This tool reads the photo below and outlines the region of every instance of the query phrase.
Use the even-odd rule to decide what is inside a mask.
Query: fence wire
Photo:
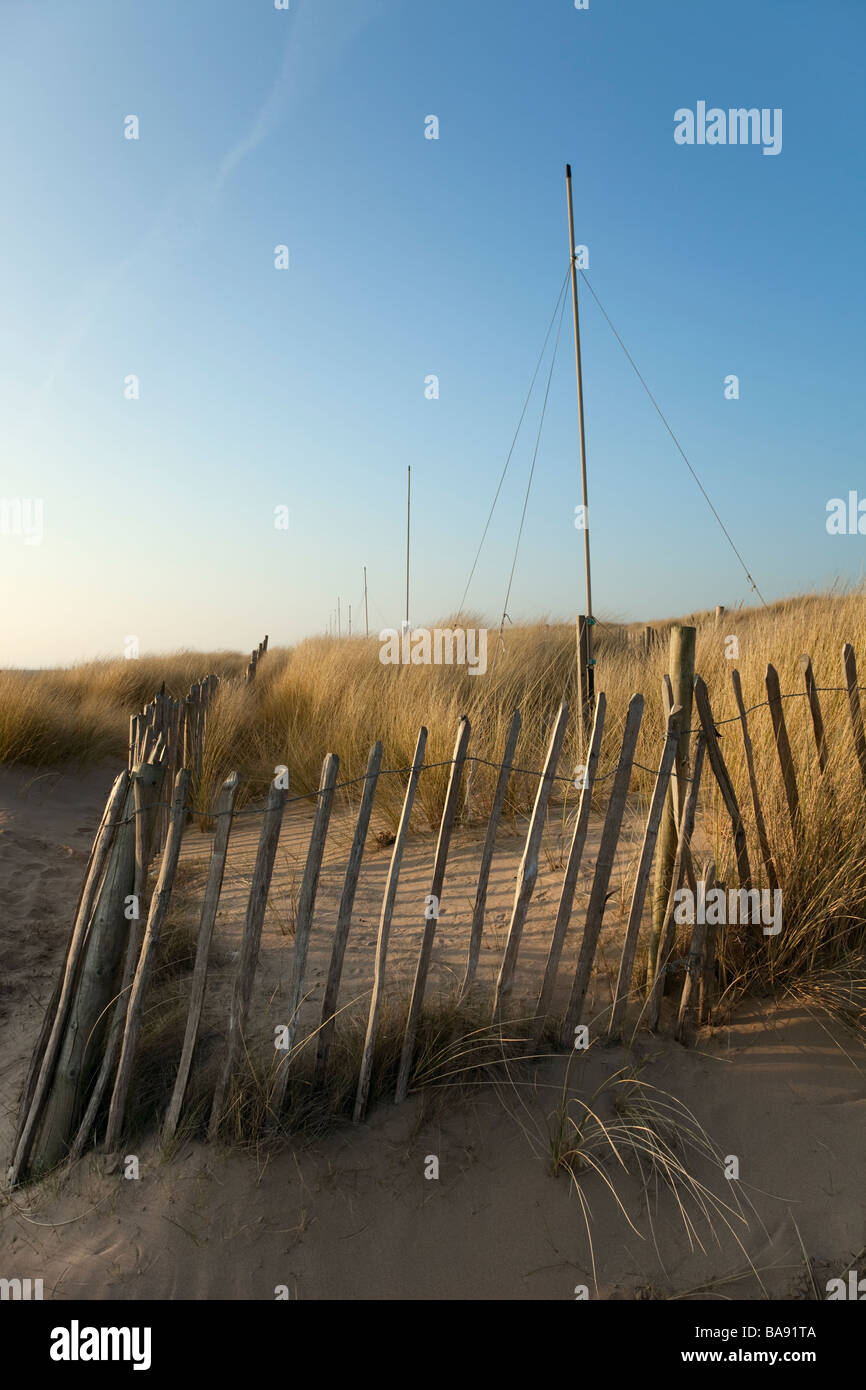
[[[412,764],[390,769],[380,769],[373,779],[366,774],[335,784],[332,789],[318,789],[288,797],[284,806],[315,799],[326,790],[334,793],[381,777],[411,774]],[[253,806],[227,811],[198,807],[187,804],[183,809],[191,815],[213,820],[225,815],[235,817],[261,815],[266,814],[267,806]],[[476,755],[466,754],[462,762],[500,769],[504,764]],[[544,776],[544,769],[530,769],[511,764],[510,773],[539,778]],[[454,758],[421,765],[419,773],[456,765]],[[593,787],[615,775],[619,767],[618,760],[615,765],[591,779]],[[808,691],[795,691],[779,695],[780,700],[808,699]],[[816,687],[816,693],[850,693],[847,686]],[[550,774],[549,781],[575,785],[574,777],[561,774]],[[713,720],[715,728],[740,721],[740,714],[726,718]],[[136,812],[109,823],[112,828],[134,821]],[[659,770],[633,760],[632,766],[654,776]],[[173,802],[168,799],[149,804],[147,809],[172,808]],[[766,700],[746,708],[745,715],[770,706],[770,701]],[[698,725],[687,730],[690,736],[702,732],[702,727]],[[866,686],[858,686],[852,688],[866,694]],[[660,736],[660,743],[664,743],[664,736]],[[688,782],[692,780],[686,776],[683,781]]]

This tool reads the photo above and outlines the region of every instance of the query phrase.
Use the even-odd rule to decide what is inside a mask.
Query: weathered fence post
[[[551,737],[544,768],[538,787],[517,880],[507,940],[496,984],[493,1011],[494,1019],[499,1012],[504,994],[510,989],[513,979],[522,931],[537,878],[540,845],[548,803],[552,790],[568,717],[568,705],[564,701],[560,707]]]
[[[731,821],[740,886],[748,891],[752,887],[750,866],[745,829],[735,791],[719,745],[719,737],[716,730],[705,682],[698,674],[694,681],[694,693],[700,721],[706,742],[709,760]]]
[[[464,714],[460,720],[453,754],[448,786],[441,819],[430,891],[426,898],[422,939],[410,1001],[395,1093],[395,1104],[405,1099],[412,1069],[415,1043],[432,952],[449,847],[458,805],[461,778],[471,731],[470,721]],[[355,1115],[356,1122],[363,1112],[368,1097],[359,1084]]]
[[[361,865],[383,753],[381,742],[377,742],[370,751],[366,772],[364,789],[359,809],[339,906],[328,976],[324,993],[316,1063],[315,1080],[317,1086],[324,1081],[335,1024],[335,1018],[344,958],[351,922],[351,918]]]
[[[675,1040],[682,1041],[689,1021],[690,1007],[695,984],[703,981],[707,930],[706,921],[700,921],[696,910],[692,936],[686,963],[685,976],[674,1033]],[[706,872],[704,887],[704,903],[715,886],[715,864],[711,862]]]
[[[131,1082],[146,993],[149,985],[164,920],[168,910],[181,845],[190,779],[189,772],[185,768],[178,774],[175,782],[169,830],[158,879],[152,898],[140,956],[130,994],[122,1045],[109,1111],[104,1150],[109,1153],[114,1151],[120,1138],[128,1092]]]
[[[587,911],[582,942],[574,981],[561,1035],[563,1046],[573,1041],[590,980],[607,897],[607,892],[623,818],[637,741],[644,708],[644,696],[635,693],[630,699],[620,753],[604,824]]]
[[[810,656],[803,653],[800,657],[800,664],[803,672],[817,752],[820,774],[824,774],[827,762],[827,745],[819,699]]]
[[[103,928],[95,917],[106,918],[105,904],[110,896],[115,909],[120,910],[128,884],[125,880],[128,865],[130,883],[134,858],[134,833],[126,835],[129,842],[122,851],[116,844],[118,822],[129,802],[129,773],[125,771],[115,779],[94,844],[91,861],[70,939],[63,975],[50,1026],[43,1026],[44,1046],[38,1063],[25,1083],[16,1146],[8,1177],[10,1188],[14,1186],[27,1167],[37,1131],[54,1082],[59,1058],[64,1052],[68,1025],[72,1028],[71,1015],[80,1013],[79,999],[81,988],[78,969],[91,950],[90,943],[95,930],[101,938]],[[64,1152],[69,1136],[69,1122],[55,1140],[45,1133],[45,1161],[34,1166],[48,1167]],[[102,1000],[94,1011],[95,1019],[104,1005]],[[36,1047],[38,1052],[43,1040],[42,1034]]]
[[[709,922],[705,923],[704,952],[699,984],[698,1021],[702,1023],[710,1021],[715,983],[715,972],[719,927],[714,923]],[[724,894],[726,890],[726,884],[714,880],[714,886]]]
[[[466,971],[460,993],[461,998],[465,996],[473,983],[480,954],[489,878],[495,849],[496,834],[500,820],[512,767],[515,750],[521,727],[521,716],[519,710],[514,710],[499,771],[482,853],[473,911]]]
[[[130,990],[139,958],[143,934],[142,913],[152,849],[160,808],[158,804],[165,779],[165,767],[159,764],[138,764],[133,773],[133,787],[135,818],[135,864],[133,894],[136,915],[129,919],[127,947],[124,958],[123,971],[99,1070],[70,1152],[70,1159],[75,1160],[81,1155],[93,1129],[100,1106],[115,1065],[126,1018]]]
[[[355,1105],[356,1122],[363,1112],[363,1103],[359,1111],[359,1103],[362,1097],[366,1101],[380,1007],[390,928],[404,847],[409,828],[418,780],[422,769],[428,730],[422,726],[419,731],[409,778],[407,784],[399,823],[393,847],[383,901],[377,940],[373,987]]]
[[[682,712],[675,765],[675,783],[669,787],[658,838],[652,905],[652,923],[648,961],[647,988],[652,986],[654,965],[663,928],[677,843],[677,816],[681,815],[687,781],[695,658],[696,627],[692,626],[675,626],[670,629],[669,662],[673,704],[682,707]]]
[[[774,667],[769,663],[766,675],[766,685],[775,741],[781,767],[790,820],[795,843],[799,842],[801,831],[801,824],[798,793],[794,768],[782,704],[778,675]]]
[[[666,799],[679,736],[679,728],[682,711],[680,706],[675,706],[668,715],[667,732],[649,810],[633,893],[609,1023],[608,1037],[611,1042],[620,1038],[622,1020],[630,993],[637,945],[659,828]]]
[[[109,1023],[109,1009],[116,992],[128,924],[123,908],[134,886],[135,865],[134,791],[130,785],[97,905],[90,924],[51,1091],[47,1099],[41,1127],[34,1146],[33,1170],[44,1171],[66,1154],[73,1137],[73,1129],[81,1099],[98,1064]]]
[[[578,615],[577,623],[578,684],[580,707],[579,732],[582,749],[585,745],[589,728],[592,719],[595,699],[594,688],[594,666],[589,655],[589,625],[585,615]]]
[[[691,783],[682,810],[677,850],[674,863],[663,929],[659,944],[652,985],[647,1002],[647,1011],[649,1026],[653,1031],[657,1030],[664,987],[665,976],[675,938],[675,918],[676,898],[685,874],[685,861],[694,827],[699,786],[706,745],[705,736],[701,730],[697,737]]]
[[[753,748],[748,729],[747,715],[743,699],[739,673],[735,668],[732,672],[732,682],[738,710],[756,825],[762,858],[766,869],[771,890],[778,888],[778,881],[771,851],[761,804],[754,764]]]
[[[247,905],[241,948],[233,986],[223,1067],[215,1089],[208,1130],[208,1139],[215,1140],[223,1115],[223,1106],[247,1020],[255,971],[258,959],[262,927],[288,790],[272,782],[263,818],[250,892]]]
[[[233,772],[223,783],[216,806],[216,828],[200,918],[196,954],[190,990],[190,1001],[184,1039],[173,1092],[163,1127],[163,1141],[170,1140],[175,1134],[183,1103],[191,1067],[204,999],[211,940],[224,876],[235,801],[239,785],[238,772]]]
[[[866,790],[866,739],[857,679],[856,659],[852,645],[846,642],[843,648],[843,661],[845,680],[848,694],[849,706],[855,750],[860,769],[864,790]]]
[[[332,753],[326,756],[322,766],[316,809],[296,913],[292,970],[289,992],[288,1011],[285,1040],[285,1057],[273,1090],[272,1102],[275,1118],[279,1117],[284,1102],[290,1062],[302,999],[307,957],[317,890],[339,768],[339,758]]]
[[[606,712],[606,695],[601,691],[597,698],[593,726],[582,783],[573,836],[565,872],[544,975],[535,1012],[535,1017],[527,1050],[533,1050],[538,1046],[550,1007],[564,944],[572,912],[575,891],[588,829],[593,787],[599,759]]]

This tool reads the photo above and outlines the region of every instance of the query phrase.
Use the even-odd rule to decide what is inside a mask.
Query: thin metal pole
[[[367,588],[367,575],[366,566],[363,567],[364,575],[364,594],[365,616],[365,634],[368,639],[369,637],[368,609]]]
[[[348,606],[348,636],[351,637],[351,633],[352,629],[351,624],[351,603]]]
[[[338,638],[341,637],[341,615],[340,598],[338,595],[337,612],[337,634]]]
[[[584,530],[585,579],[586,585],[586,640],[588,693],[591,700],[593,691],[592,648],[592,628],[593,624],[592,609],[588,499],[581,357],[578,308],[577,273],[574,231],[571,166],[566,164],[566,176],[571,273],[576,369],[581,475]]]
[[[411,503],[411,466],[408,466],[407,475],[407,525],[406,548],[406,596],[405,619],[407,627],[409,622],[409,572],[410,550],[410,525]]]

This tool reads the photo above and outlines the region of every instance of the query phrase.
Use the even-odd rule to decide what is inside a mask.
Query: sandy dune
[[[809,1297],[799,1237],[815,1264],[818,1287],[850,1268],[866,1244],[866,1161],[860,1140],[866,1115],[866,1050],[837,1028],[797,1007],[767,1009],[755,1005],[687,1050],[663,1036],[639,1034],[633,1048],[594,1045],[586,1055],[551,1059],[539,1068],[535,1083],[484,1089],[460,1103],[443,1094],[376,1109],[361,1128],[344,1127],[323,1140],[252,1155],[188,1142],[169,1162],[153,1141],[138,1146],[139,1180],[106,1174],[93,1154],[64,1179],[52,1179],[7,1198],[0,1223],[0,1274],[44,1279],[46,1298],[273,1298],[279,1285],[293,1298],[573,1298],[580,1284],[594,1297],[690,1296]],[[115,769],[107,768],[82,778],[5,772],[0,782],[0,1139],[8,1154],[18,1091],[63,952],[86,853]],[[690,1108],[722,1156],[739,1158],[740,1182],[728,1182],[717,1159],[691,1157],[688,1164],[719,1203],[711,1222],[686,1202],[689,1232],[672,1193],[663,1186],[648,1204],[642,1185],[609,1155],[604,1167],[636,1230],[597,1174],[584,1172],[580,1187],[590,1210],[591,1253],[582,1201],[567,1175],[551,1176],[548,1129],[563,1092],[590,1103],[607,1125],[616,1119],[610,1079],[625,1068]],[[263,1040],[279,1020],[288,989],[293,911],[311,815],[308,803],[296,803],[286,818],[266,925],[253,1014]],[[481,832],[464,832],[454,841],[430,986],[446,988],[461,975]],[[258,822],[250,815],[234,836],[217,934],[210,1009],[221,1012],[236,949]],[[431,831],[412,835],[398,899],[389,964],[396,982],[414,970],[435,839]],[[370,844],[347,959],[341,1003],[356,997],[364,1004],[389,853]],[[312,942],[304,1023],[315,1027],[351,821],[341,812],[329,843]],[[550,827],[521,957],[516,995],[538,981],[561,877],[557,826]],[[489,980],[498,965],[525,824],[504,824],[490,896],[482,972]],[[591,1003],[603,1009],[618,958],[624,900],[618,880],[628,881],[641,822],[636,807],[614,878]],[[195,923],[196,885],[206,866],[210,837],[191,830],[185,844],[176,917]],[[572,931],[562,971],[566,982],[580,943]],[[588,883],[584,873],[573,922],[578,926]],[[424,1177],[430,1155],[439,1159],[439,1179]],[[585,854],[591,866],[597,845],[597,824]]]

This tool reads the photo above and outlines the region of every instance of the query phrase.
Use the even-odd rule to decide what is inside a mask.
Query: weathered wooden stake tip
[[[649,810],[636,876],[608,1029],[609,1041],[618,1040],[621,1034],[622,1021],[631,989],[637,945],[658,833],[678,744],[682,708],[676,705],[668,713],[667,732]]]
[[[480,953],[489,880],[495,850],[496,834],[500,821],[522,722],[519,710],[514,710],[498,775],[482,853],[473,911],[466,971],[460,993],[461,999],[466,996],[474,981]]]
[[[341,895],[327,980],[324,993],[315,1072],[315,1085],[324,1083],[335,1026],[335,1020],[343,965],[357,886],[383,754],[382,742],[377,742],[370,751],[363,790]]]
[[[368,1094],[379,1009],[384,982],[384,975],[388,941],[402,858],[419,776],[422,768],[428,733],[423,725],[419,731],[397,832],[394,843],[384,895],[377,941],[372,995],[355,1103],[354,1114],[355,1123],[362,1117]]]
[[[201,912],[196,953],[190,992],[190,1001],[183,1045],[172,1096],[163,1127],[163,1141],[169,1141],[175,1134],[181,1113],[195,1048],[205,993],[210,947],[224,875],[234,808],[239,785],[238,772],[232,772],[222,785],[216,808],[216,829]]]
[[[422,939],[410,1001],[394,1101],[398,1103],[405,1099],[414,1061],[414,1052],[418,1023],[421,1013],[441,900],[448,852],[459,801],[460,782],[471,730],[469,719],[464,714],[460,720],[453,754],[448,786],[441,819],[430,891],[426,898]],[[367,1093],[359,1086],[355,1115],[357,1121],[366,1106]],[[365,1080],[369,1087],[369,1067]]]
[[[274,1086],[272,1104],[275,1118],[279,1117],[284,1101],[289,1069],[303,996],[308,950],[321,866],[339,768],[339,758],[334,754],[327,754],[322,766],[317,804],[299,897],[295,924],[293,962],[288,1004],[288,1020],[285,1038],[285,1056]]]
[[[154,966],[162,928],[168,909],[181,845],[190,780],[189,772],[182,768],[175,781],[169,829],[159,875],[151,902],[140,956],[131,989],[115,1083],[110,1104],[104,1148],[109,1153],[114,1152],[120,1139],[128,1093],[132,1078],[145,998]]]
[[[601,691],[598,695],[586,763],[583,769],[582,785],[575,825],[564,877],[545,970],[527,1050],[534,1051],[538,1046],[551,1004],[563,948],[572,912],[575,891],[589,824],[593,788],[599,759],[606,712],[606,695]]]
[[[523,854],[518,872],[517,882],[506,944],[496,984],[493,1011],[494,1021],[499,1014],[504,996],[512,986],[522,932],[537,878],[540,846],[548,803],[552,791],[568,717],[568,704],[563,701],[559,709],[551,736],[543,772],[538,786]]]
[[[208,1139],[215,1140],[223,1115],[223,1107],[247,1021],[254,976],[258,958],[262,927],[288,790],[272,783],[263,817],[252,881],[246,912],[242,942],[233,986],[223,1067],[215,1089],[208,1130]]]
[[[856,661],[853,646],[846,642],[843,647],[843,664],[855,750],[859,765],[863,786],[866,791],[866,737],[858,685]]]
[[[802,830],[796,779],[783,709],[778,675],[773,665],[768,664],[766,676],[766,685],[776,747],[781,767],[786,798],[795,843],[799,843]]]
[[[766,828],[755,771],[752,741],[749,734],[747,715],[742,693],[739,673],[735,668],[732,672],[732,682],[739,715],[744,750],[757,831],[762,859],[766,869],[771,890],[778,888],[778,880]]]
[[[644,696],[635,694],[630,698],[620,753],[604,824],[587,911],[582,942],[574,981],[561,1035],[562,1046],[573,1043],[590,980],[608,892],[608,888],[624,813],[637,741],[644,709]]]

